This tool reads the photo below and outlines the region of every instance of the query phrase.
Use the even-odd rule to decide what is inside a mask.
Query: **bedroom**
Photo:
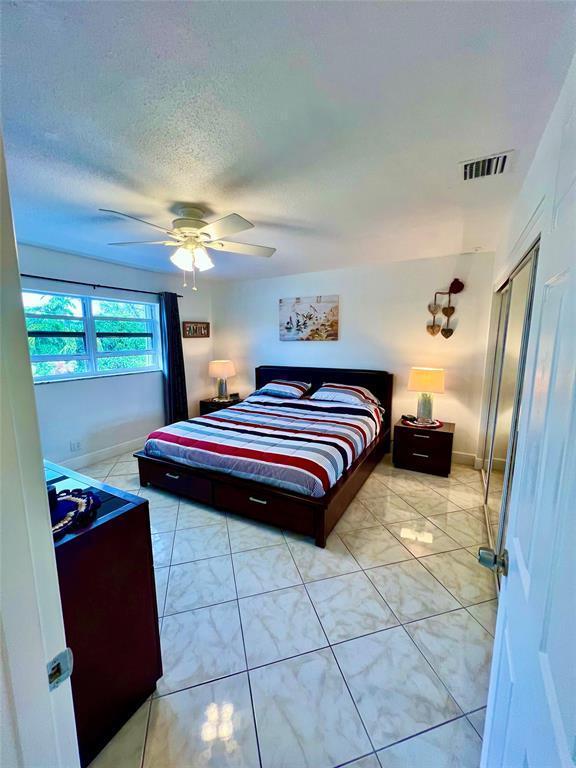
[[[489,658],[506,659],[505,621],[514,621],[514,657],[532,661],[522,628],[540,626],[516,587],[523,555],[511,534],[554,514],[558,531],[569,524],[569,414],[553,404],[570,400],[570,342],[574,201],[575,3],[88,3],[17,2],[2,5],[2,128],[8,174],[3,183],[2,272],[3,417],[10,418],[2,464],[4,677],[11,683],[2,740],[6,765],[181,766],[467,766],[565,765],[569,697],[554,670],[568,659],[560,647],[549,654],[557,716],[544,692],[538,704],[539,734],[525,733],[526,688],[519,685],[504,729],[505,674]],[[58,488],[93,487],[103,505],[124,500],[127,510],[52,541],[41,458],[52,463]],[[76,646],[76,671],[51,694],[39,674],[24,674],[27,658],[41,669],[89,626],[107,646],[79,692],[85,651]],[[99,567],[94,543],[71,576],[73,544],[125,520],[148,532],[146,541],[109,533],[106,570]],[[105,596],[103,570],[120,580],[124,571],[143,578],[139,600]],[[118,703],[117,691],[133,682],[146,656],[150,688]],[[563,570],[568,562],[558,540],[538,539]],[[439,431],[401,421],[410,414],[442,421]],[[36,618],[23,641],[21,604]],[[68,599],[80,600],[78,627],[72,628]],[[302,323],[313,324],[312,340],[297,340]],[[429,368],[441,370],[431,384],[418,383]],[[498,576],[476,562],[479,546]],[[551,584],[552,576],[534,571],[535,583]],[[82,585],[81,572],[91,585],[84,605]],[[558,340],[549,356],[541,338]]]

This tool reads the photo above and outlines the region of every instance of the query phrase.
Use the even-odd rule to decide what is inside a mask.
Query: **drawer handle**
[[[411,455],[418,457],[425,458],[429,458],[429,455],[420,453],[415,453],[415,452]]]
[[[177,480],[181,479],[179,475],[172,474],[167,472],[165,475],[166,477],[172,479]]]
[[[264,500],[253,497],[249,497],[249,500],[252,502],[264,505],[267,505],[267,500]]]
[[[414,436],[415,438],[430,439],[430,435],[414,434]]]

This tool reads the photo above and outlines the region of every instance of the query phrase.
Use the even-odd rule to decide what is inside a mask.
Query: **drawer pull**
[[[177,480],[181,479],[179,475],[172,474],[167,472],[165,475],[166,477],[172,479]]]
[[[253,497],[249,497],[249,500],[252,502],[260,504],[265,505],[268,503],[267,500],[264,500]]]
[[[430,439],[430,435],[416,434],[412,435],[416,438],[429,439]]]
[[[425,458],[429,458],[429,455],[420,453],[415,453],[415,452],[411,455],[418,457]]]

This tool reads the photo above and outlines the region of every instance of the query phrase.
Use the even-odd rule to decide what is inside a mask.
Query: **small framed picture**
[[[203,321],[182,321],[182,334],[183,338],[210,338],[210,323]]]

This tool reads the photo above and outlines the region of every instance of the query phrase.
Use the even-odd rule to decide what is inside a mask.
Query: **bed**
[[[390,449],[390,430],[392,375],[383,371],[282,366],[261,366],[256,369],[256,389],[275,379],[312,382],[311,394],[327,381],[368,388],[380,401],[382,407],[354,406],[310,400],[281,400],[262,396],[207,416],[168,426],[151,434],[143,451],[137,452],[141,484],[162,488],[223,510],[313,537],[318,546],[324,547],[328,535],[374,467]]]

